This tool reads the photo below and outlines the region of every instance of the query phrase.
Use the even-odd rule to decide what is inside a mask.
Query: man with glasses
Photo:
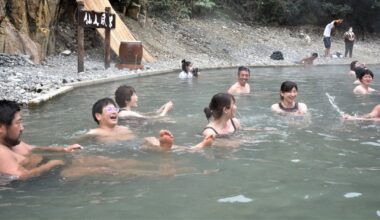
[[[135,138],[135,136],[130,129],[124,126],[118,125],[118,116],[119,108],[115,107],[116,105],[112,99],[108,98],[104,98],[99,100],[93,105],[92,110],[92,115],[94,120],[98,125],[98,127],[89,131],[86,135],[95,137],[99,140],[104,142],[115,141],[129,140]]]

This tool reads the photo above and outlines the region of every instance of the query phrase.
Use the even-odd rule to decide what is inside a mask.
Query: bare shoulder
[[[13,152],[7,147],[3,145],[0,145],[0,173],[4,173],[6,174],[18,176],[20,174],[18,170],[19,164],[18,166],[17,160],[16,158],[17,154]],[[17,156],[21,157],[23,156],[19,155]]]
[[[118,113],[118,116],[121,118],[136,117],[140,118],[144,118],[144,116],[137,112],[133,111],[122,111]]]
[[[278,103],[276,103],[271,106],[271,111],[277,112],[281,112],[281,110]]]
[[[128,133],[132,133],[132,132],[128,127],[120,125],[118,125],[117,124],[116,129],[117,132]]]
[[[206,137],[212,135],[216,135],[215,131],[213,129],[209,128],[206,128],[211,126],[207,125],[205,129],[203,130],[202,134]]]
[[[88,135],[95,135],[97,133],[97,129],[91,129],[85,134]]]
[[[103,130],[99,128],[95,128],[90,130],[84,135],[91,137],[92,136],[98,136],[103,134],[105,132],[101,131]]]
[[[238,83],[237,82],[235,83],[228,89],[228,93],[231,94],[237,93],[236,92],[236,88],[237,90]]]
[[[234,118],[232,119],[237,129],[241,129],[241,125],[239,120],[236,118]]]
[[[247,93],[250,93],[251,91],[250,85],[251,84],[247,83],[246,84]]]
[[[304,103],[298,103],[299,109],[303,111],[305,111],[306,114],[307,110],[308,109],[306,104]]]
[[[33,146],[26,143],[22,141],[21,140],[20,144],[17,145],[12,148],[12,152],[13,151],[17,153],[22,155],[26,155],[30,153],[31,153],[32,149],[33,151]]]
[[[362,94],[361,90],[361,86],[359,85],[357,86],[353,89],[353,93],[358,94]]]

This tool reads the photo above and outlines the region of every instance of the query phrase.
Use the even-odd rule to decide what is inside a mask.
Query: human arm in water
[[[35,147],[28,144],[22,141],[21,143],[11,149],[15,152],[22,155],[26,155],[32,153],[32,151],[41,151],[60,152],[73,152],[80,149],[84,149],[83,148],[81,145],[77,144],[70,145],[65,147],[61,146],[57,146]]]
[[[172,111],[174,105],[172,101],[169,101],[159,108],[157,112],[159,113],[159,116],[165,116],[168,112]]]
[[[25,180],[35,176],[41,175],[41,174],[50,170],[55,167],[60,165],[64,165],[64,161],[60,160],[51,160],[46,163],[36,167],[29,169],[25,168],[21,165],[22,161],[17,161],[16,157],[20,157],[18,154],[10,150],[4,149],[4,148],[0,150],[0,173],[3,173],[17,177],[17,179],[21,180]]]
[[[199,143],[196,145],[190,148],[193,150],[199,150],[204,148],[207,147],[211,146],[215,139],[215,135],[211,134],[210,134],[206,136],[205,136],[203,140]]]
[[[52,169],[57,166],[63,165],[65,164],[64,161],[60,160],[51,160],[44,164],[29,170],[27,170],[23,168],[19,169],[20,174],[18,175],[20,180],[24,180],[28,179],[32,177],[38,176]]]
[[[172,101],[169,101],[163,105],[155,112],[141,114],[137,112],[131,110],[125,111],[120,111],[118,115],[121,118],[141,118],[146,119],[159,117],[166,116],[168,112],[172,111],[174,105]]]
[[[360,116],[352,116],[348,114],[343,114],[342,118],[346,120],[365,120],[380,121],[380,104],[376,106],[375,106],[371,112],[367,114]]]

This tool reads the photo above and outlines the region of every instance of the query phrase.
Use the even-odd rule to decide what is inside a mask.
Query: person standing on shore
[[[349,54],[349,58],[352,58],[352,55],[353,47],[355,39],[355,35],[352,27],[349,27],[349,30],[344,33],[345,50],[345,54],[344,56],[346,59],[347,55],[348,54]]]
[[[325,29],[324,30],[323,36],[323,40],[325,48],[325,57],[330,57],[331,39],[331,35],[332,29],[343,22],[343,19],[337,19],[339,20],[335,20],[326,25]]]

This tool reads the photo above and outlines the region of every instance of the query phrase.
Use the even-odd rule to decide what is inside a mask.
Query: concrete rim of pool
[[[145,77],[157,75],[173,73],[182,71],[179,69],[168,69],[166,70],[155,71],[149,72],[137,72],[126,75],[110,77],[108,78],[103,78],[70,83],[56,90],[52,91],[33,99],[28,102],[28,107],[32,107],[40,105],[40,104],[60,95],[64,94],[77,88],[100,84],[113,82],[117,81],[141,77]],[[287,67],[305,67],[301,65],[245,65],[251,68],[266,68]],[[202,71],[214,70],[223,69],[231,69],[239,67],[237,66],[215,66],[217,67],[203,68],[202,67]],[[350,64],[315,64],[312,66],[346,66]],[[379,63],[374,65],[380,65]]]

